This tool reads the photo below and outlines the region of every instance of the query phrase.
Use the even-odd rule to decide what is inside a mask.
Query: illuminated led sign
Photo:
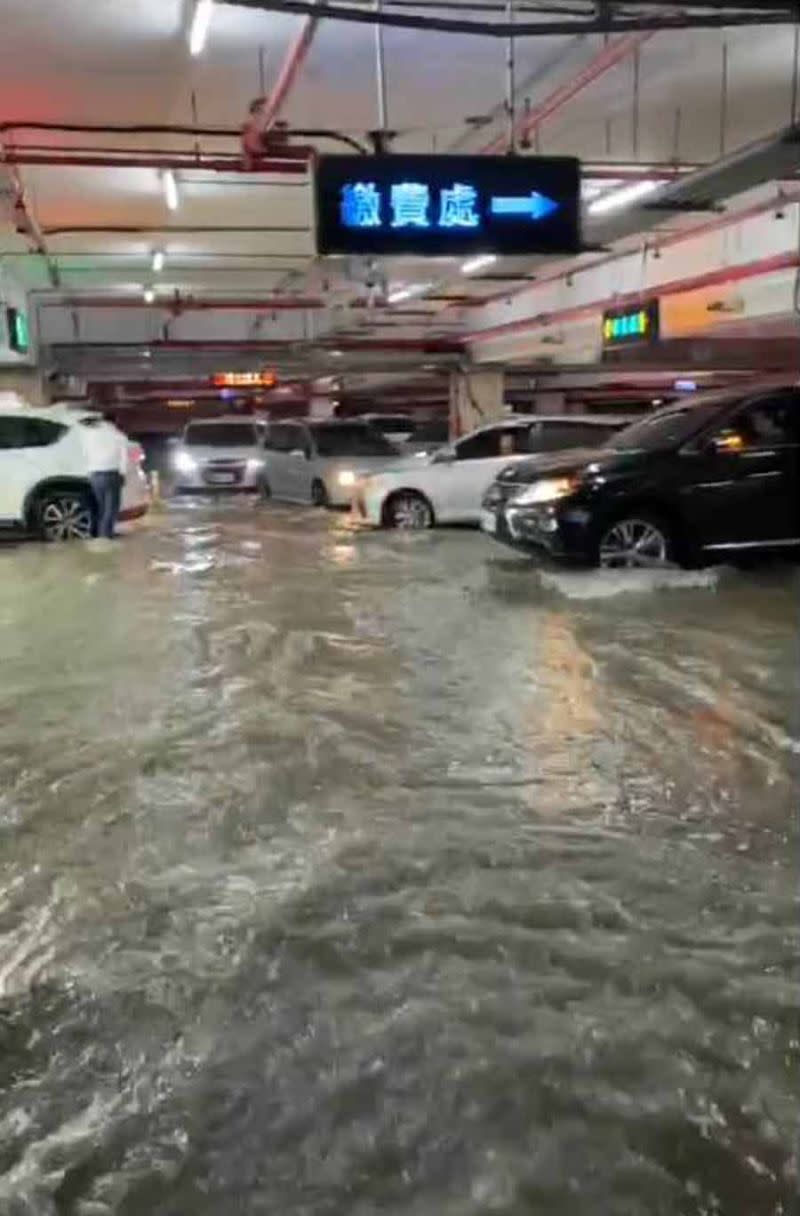
[[[29,350],[29,331],[27,318],[24,312],[13,307],[6,307],[6,316],[9,346],[12,351],[21,354],[26,354]]]
[[[445,256],[484,253],[519,255],[538,253],[574,253],[580,248],[580,165],[574,158],[408,155],[377,156],[322,156],[314,176],[318,250],[320,254]]]
[[[657,341],[659,334],[659,303],[656,298],[632,308],[607,310],[603,315],[603,343],[606,348],[636,343]]]
[[[253,372],[223,372],[215,373],[212,377],[212,384],[218,388],[229,388],[244,389],[251,388],[258,389],[271,388],[277,383],[277,377],[274,371],[257,371]]]

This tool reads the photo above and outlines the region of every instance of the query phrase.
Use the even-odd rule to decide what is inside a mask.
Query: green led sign
[[[606,348],[636,343],[657,341],[659,334],[659,303],[656,298],[629,309],[617,309],[607,310],[603,315],[603,343]]]
[[[29,350],[29,327],[25,313],[13,307],[7,307],[6,312],[9,346],[12,351],[21,354],[26,354]]]

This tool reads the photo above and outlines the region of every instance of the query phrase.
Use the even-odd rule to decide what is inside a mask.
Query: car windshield
[[[258,442],[256,429],[250,424],[242,423],[216,423],[205,425],[190,425],[185,432],[184,443],[188,446],[234,447],[249,447],[256,446]]]
[[[420,423],[416,429],[413,437],[415,442],[447,444],[449,435],[449,424],[447,419],[440,420],[430,420]]]
[[[415,430],[414,421],[408,417],[402,416],[376,416],[368,419],[368,424],[374,429],[385,435],[400,434],[412,434]]]
[[[723,406],[732,403],[732,397],[715,394],[702,399],[698,398],[677,407],[673,406],[638,421],[618,432],[605,442],[604,447],[620,451],[654,451],[676,445],[686,440],[715,417]]]
[[[359,456],[390,457],[399,455],[398,449],[382,435],[368,426],[355,424],[338,424],[334,425],[319,425],[310,427],[319,457],[344,457]]]

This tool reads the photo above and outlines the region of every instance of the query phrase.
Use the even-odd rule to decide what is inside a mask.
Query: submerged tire
[[[676,545],[672,529],[663,519],[649,512],[633,511],[608,525],[598,541],[597,564],[603,569],[660,568],[674,564],[676,557]]]
[[[319,479],[315,479],[311,488],[311,499],[312,505],[319,508],[323,508],[329,506],[329,498],[327,490],[323,482]]]
[[[387,501],[383,510],[383,520],[386,527],[404,530],[422,530],[432,528],[434,521],[433,511],[429,501],[420,492],[408,490],[395,493]]]

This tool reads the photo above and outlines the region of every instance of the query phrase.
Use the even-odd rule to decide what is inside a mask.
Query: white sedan
[[[437,524],[479,523],[482,496],[502,468],[537,453],[572,448],[596,447],[631,419],[627,417],[572,415],[551,416],[517,415],[484,426],[429,457],[409,459],[360,481],[355,490],[352,507],[357,518],[374,526],[413,529],[429,528]]]

